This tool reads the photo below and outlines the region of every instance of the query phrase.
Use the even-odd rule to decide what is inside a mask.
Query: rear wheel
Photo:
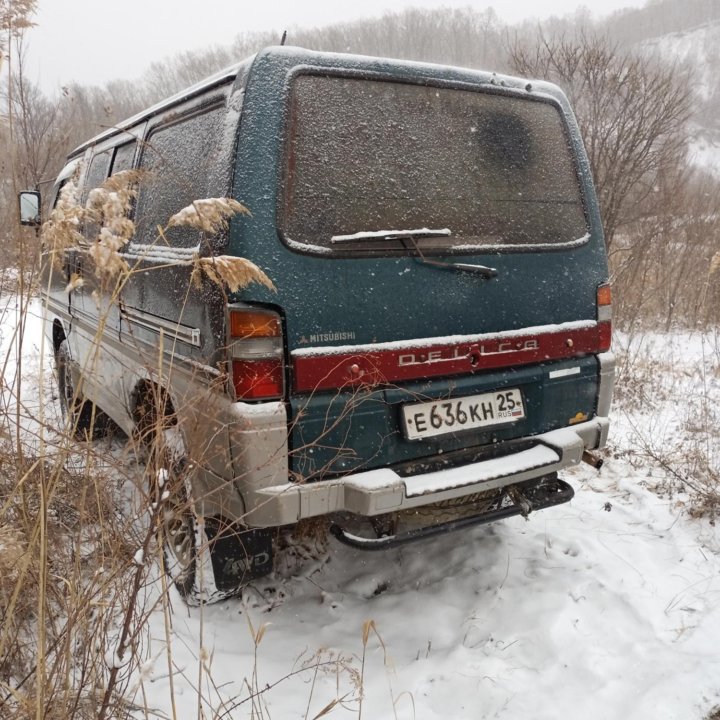
[[[79,439],[96,439],[106,434],[109,424],[109,418],[102,410],[93,403],[85,398],[76,390],[73,380],[72,361],[67,340],[63,339],[56,350],[55,357],[56,378],[61,408],[63,417],[73,436]]]
[[[160,441],[161,446],[153,453],[157,460],[155,464],[156,479],[155,498],[159,518],[158,525],[163,552],[165,571],[185,602],[190,605],[207,604],[240,594],[243,588],[251,579],[267,574],[272,568],[272,548],[270,531],[265,529],[251,531],[217,517],[204,517],[199,503],[194,498],[191,484],[192,464],[188,459],[179,429],[175,425],[162,430]]]

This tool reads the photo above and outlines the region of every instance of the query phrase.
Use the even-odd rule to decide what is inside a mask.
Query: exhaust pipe
[[[588,464],[594,468],[599,471],[603,465],[604,461],[601,457],[586,450],[584,450],[582,456],[582,461]]]

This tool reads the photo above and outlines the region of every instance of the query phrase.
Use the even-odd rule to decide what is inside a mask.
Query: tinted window
[[[133,165],[133,161],[137,143],[134,141],[116,147],[112,167],[111,175],[123,171],[132,169]]]
[[[210,187],[210,172],[217,159],[219,134],[222,118],[222,106],[201,114],[196,115],[151,133],[144,146],[140,167],[144,172],[141,182],[136,211],[136,243],[153,243],[157,241],[157,225],[165,227],[171,216],[195,200],[217,195],[221,190]],[[191,228],[178,227],[169,229],[166,233],[167,238],[174,246],[191,247],[199,242],[199,232]]]
[[[583,237],[587,230],[576,167],[560,113],[554,104],[507,95],[391,82],[333,77],[301,76],[295,81],[291,102],[280,229],[287,239],[308,245],[360,253],[376,251],[400,252],[397,241],[363,241],[332,245],[331,237],[386,230],[451,229],[451,238],[417,241],[423,251],[475,252],[481,246],[519,246],[566,243]]]
[[[91,190],[101,185],[107,179],[110,165],[111,155],[109,150],[101,153],[94,155],[91,161],[86,174],[83,185],[82,201],[83,205],[87,200],[88,195]]]
[[[84,206],[87,202],[90,191],[98,187],[104,183],[108,176],[111,158],[111,151],[106,151],[93,156],[84,179],[81,202]],[[99,223],[86,217],[82,225],[81,231],[83,235],[87,240],[92,241],[96,240],[99,234],[101,227]]]

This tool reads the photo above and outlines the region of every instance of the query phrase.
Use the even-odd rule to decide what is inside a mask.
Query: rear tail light
[[[597,291],[597,311],[599,352],[604,352],[609,350],[611,346],[612,328],[612,294],[610,284],[603,284],[598,286]]]
[[[271,311],[247,308],[231,308],[229,310],[228,324],[229,334],[229,350],[232,385],[237,400],[262,400],[279,399],[284,396],[284,379],[285,375],[282,324],[279,315]]]

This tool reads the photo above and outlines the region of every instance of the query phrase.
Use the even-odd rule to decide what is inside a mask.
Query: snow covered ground
[[[535,718],[600,718],[700,720],[720,701],[720,535],[713,524],[689,518],[684,495],[668,494],[667,473],[639,457],[637,448],[650,437],[657,447],[673,451],[702,397],[718,397],[717,337],[698,333],[619,338],[627,357],[651,375],[648,398],[636,385],[615,412],[615,431],[608,458],[600,473],[585,465],[566,475],[577,491],[569,505],[426,541],[380,554],[357,552],[332,541],[326,557],[301,564],[293,575],[261,582],[245,598],[202,609],[187,609],[175,600],[171,635],[177,717],[197,716],[197,687],[201,687],[208,717],[314,718],[333,700],[343,698],[327,715],[346,718],[361,714],[368,718]],[[149,654],[156,659],[146,666],[142,685],[150,706],[170,715],[170,689],[163,618],[157,614],[152,620]],[[256,653],[248,621],[255,630],[269,622]],[[377,633],[369,632],[363,665],[363,627],[372,620]],[[249,699],[249,686],[262,692],[254,705]],[[332,662],[316,672],[316,664],[341,659],[342,670]],[[201,677],[198,658],[208,658]],[[307,665],[308,670],[286,677]]]
[[[54,383],[51,360],[47,354],[42,335],[42,308],[38,300],[23,300],[12,292],[5,290],[0,281],[0,412],[3,427],[7,432],[18,418],[23,429],[25,442],[35,445],[47,422],[60,421],[60,408],[53,401]],[[20,388],[20,410],[18,414],[18,375],[23,379]]]
[[[705,447],[705,455],[717,462],[717,437],[705,431],[701,421],[714,420],[720,397],[720,357],[716,335],[695,333],[619,338],[618,346],[635,365],[634,382],[624,384],[614,411],[614,430],[606,462],[600,473],[585,465],[565,475],[577,492],[571,503],[531,515],[436,538],[381,553],[363,553],[331,541],[326,552],[285,554],[284,571],[254,584],[244,597],[203,608],[186,608],[173,591],[169,611],[156,610],[150,620],[145,660],[134,686],[138,718],[270,718],[361,717],[374,719],[585,718],[702,720],[720,701],[720,533],[710,522],[689,517],[687,498],[666,470],[644,457],[650,450],[681,467],[684,449]],[[23,348],[27,372],[39,372],[39,324],[31,321]],[[34,398],[49,405],[49,382]],[[10,321],[2,323],[4,347]]]
[[[202,684],[208,702],[231,717],[251,717],[251,702],[232,709],[234,704],[248,697],[246,682],[264,688],[306,663],[342,656],[359,674],[363,649],[363,622],[373,620],[379,636],[369,636],[362,680],[365,718],[699,718],[720,696],[720,656],[716,650],[720,629],[720,544],[714,528],[682,517],[682,509],[644,488],[644,475],[622,462],[610,461],[599,477],[588,467],[570,476],[578,494],[570,505],[537,514],[526,522],[519,518],[380,554],[367,555],[333,544],[324,563],[310,563],[292,579],[261,584],[267,598],[251,592],[247,603],[236,600],[200,610],[174,603],[172,649],[178,717],[195,717],[198,657],[208,657],[209,679]],[[331,667],[316,678],[312,669],[265,691],[256,717],[313,718],[333,698],[346,696],[348,712],[336,707],[332,714],[341,717],[358,713],[358,677]],[[150,706],[169,714],[170,684],[163,655],[165,638],[162,616],[153,618],[150,653],[158,659],[146,669],[144,687]],[[270,622],[255,655],[248,618],[255,628]]]

